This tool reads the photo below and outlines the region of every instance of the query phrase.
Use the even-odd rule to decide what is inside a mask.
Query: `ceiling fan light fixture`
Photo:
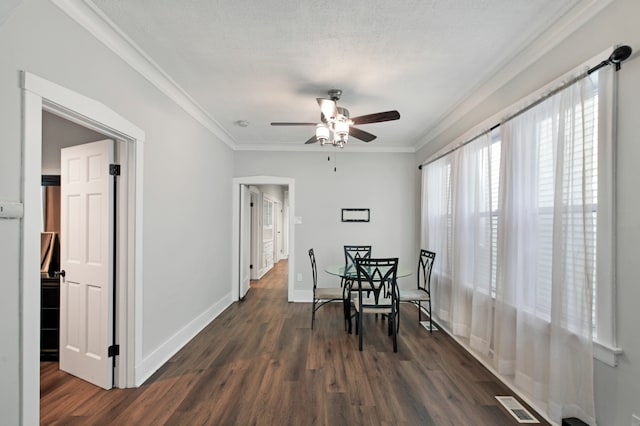
[[[324,124],[318,124],[316,127],[316,140],[322,145],[329,141],[330,135],[330,130],[328,126]]]
[[[334,132],[337,136],[348,135],[349,127],[349,123],[346,121],[336,121],[334,124]]]
[[[342,119],[334,123],[334,142],[333,140],[334,145],[337,145],[342,148],[346,143],[348,139],[349,131],[349,122],[342,117]]]

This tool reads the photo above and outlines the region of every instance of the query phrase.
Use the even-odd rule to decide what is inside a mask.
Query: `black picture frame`
[[[370,208],[343,208],[341,211],[341,222],[370,222]]]

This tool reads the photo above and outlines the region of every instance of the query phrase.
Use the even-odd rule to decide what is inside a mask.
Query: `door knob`
[[[59,271],[55,274],[59,277],[65,277],[66,275],[66,274],[65,270],[60,270],[62,271]]]

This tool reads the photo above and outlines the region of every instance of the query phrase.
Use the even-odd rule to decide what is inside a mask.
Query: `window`
[[[270,241],[274,239],[273,230],[273,201],[267,198],[268,197],[263,197],[263,241]]]
[[[611,347],[615,346],[613,331],[613,283],[612,262],[613,230],[612,226],[613,206],[612,152],[610,124],[599,125],[608,118],[599,116],[604,105],[604,111],[612,110],[612,94],[601,96],[601,78],[598,73],[591,75],[593,92],[583,94],[579,101],[560,106],[554,115],[540,115],[535,117],[535,135],[530,136],[537,142],[536,191],[536,204],[535,219],[538,232],[535,253],[536,284],[530,298],[530,312],[540,319],[549,322],[552,308],[552,260],[553,256],[554,206],[562,205],[562,219],[563,226],[586,230],[586,241],[568,241],[566,250],[583,250],[586,255],[586,262],[571,263],[566,267],[584,270],[591,277],[593,285],[591,297],[593,302],[591,316],[594,341],[601,341]],[[456,190],[453,154],[449,154],[425,167],[423,191],[429,191],[429,196],[423,195],[425,200],[438,198],[436,209],[426,201],[424,210],[427,244],[446,254],[440,258],[447,263],[434,266],[434,273],[450,279],[452,275],[453,258],[454,224]],[[502,148],[501,125],[491,130],[491,146],[477,158],[479,168],[489,167],[489,181],[479,180],[477,186],[490,186],[490,208],[482,211],[482,215],[490,217],[491,246],[479,248],[490,252],[491,297],[496,298],[498,246],[500,179],[500,168]],[[568,199],[556,200],[555,186],[558,155],[564,156],[564,161],[572,164],[573,175],[563,175],[564,183],[576,186],[566,191]],[[559,154],[554,151],[554,139],[559,131],[566,139],[583,141]],[[577,287],[567,286],[563,291],[567,299],[576,300],[586,297]],[[440,220],[435,221],[429,214],[440,214]],[[594,120],[580,120],[584,116],[594,116]],[[606,84],[611,85],[612,77],[606,75]],[[581,167],[585,169],[584,182],[580,173]],[[581,194],[575,190],[583,187],[586,194]],[[488,265],[478,265],[483,271]],[[486,232],[477,228],[475,232]],[[608,175],[601,179],[603,172]]]
[[[551,270],[554,188],[554,175],[555,163],[552,138],[554,121],[550,116],[538,122],[539,152],[538,175],[539,179],[538,188],[538,225],[541,231],[537,255],[537,267],[540,284],[533,298],[535,302],[533,309],[537,316],[548,321],[551,310]],[[593,143],[586,151],[576,150],[570,153],[574,162],[580,163],[584,162],[588,174],[593,181],[591,197],[593,201],[587,208],[591,213],[590,234],[592,238],[588,247],[589,255],[593,260],[591,273],[595,278],[595,272],[597,217],[597,178],[598,174],[597,137],[597,120],[595,120],[596,125],[584,127],[584,132],[588,132]],[[496,127],[492,132],[491,158],[490,163],[491,212],[486,213],[491,215],[492,235],[491,259],[492,295],[495,298],[496,284],[496,269],[498,230],[498,207],[501,145],[500,136],[500,128]],[[597,115],[598,103],[596,84],[596,91],[587,103],[592,113]],[[565,132],[583,133],[582,123],[573,123],[573,126],[565,128]],[[596,320],[596,308],[597,298],[594,298],[593,321],[594,337],[597,333]],[[575,215],[581,215],[581,207],[577,205],[572,211]],[[571,110],[566,110],[567,121],[571,122]],[[593,279],[593,294],[596,294],[597,280]]]
[[[273,202],[266,198],[263,201],[263,226],[266,227],[271,227],[273,224]]]

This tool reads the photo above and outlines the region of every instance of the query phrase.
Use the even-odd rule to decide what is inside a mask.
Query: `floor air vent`
[[[539,423],[539,421],[527,410],[512,396],[496,396],[495,398],[499,401],[512,416],[520,423]]]
[[[427,319],[427,321],[421,321],[420,323],[426,330],[431,331],[438,331],[438,328],[434,325],[430,325],[430,323]]]

